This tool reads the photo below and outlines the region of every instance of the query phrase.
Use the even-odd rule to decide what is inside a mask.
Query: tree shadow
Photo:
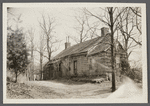
[[[112,93],[112,90],[109,88],[106,89],[94,91],[94,94],[101,94]]]
[[[75,78],[60,78],[48,80],[43,80],[45,81],[49,81],[57,83],[60,83],[68,85],[80,85],[89,83],[94,84],[102,84],[104,81],[105,80],[101,81],[101,78],[97,78],[93,77],[94,78],[85,77],[77,78],[79,77]]]
[[[76,81],[75,81],[71,79],[56,79],[52,80],[46,80],[49,81],[56,83],[61,83],[67,85],[82,85],[87,83],[88,82]]]

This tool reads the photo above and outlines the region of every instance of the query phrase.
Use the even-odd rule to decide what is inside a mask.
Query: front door
[[[62,70],[61,63],[59,63],[59,77],[62,77]]]

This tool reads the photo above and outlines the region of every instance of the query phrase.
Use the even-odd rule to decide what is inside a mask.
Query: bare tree
[[[89,38],[91,38],[91,40],[94,36],[98,36],[96,32],[97,30],[98,25],[99,27],[99,23],[95,22],[91,24],[90,25],[89,18],[86,14],[82,13],[82,15],[76,16],[75,15],[75,19],[77,23],[77,24],[74,28],[76,31],[78,35],[79,33],[80,38],[79,36],[79,40],[77,37],[70,37],[75,40],[75,42],[79,43],[80,42],[81,43],[85,41]]]
[[[118,29],[120,30],[121,34],[122,37],[123,35],[123,43],[122,41],[124,49],[126,53],[126,59],[128,62],[128,59],[133,50],[129,50],[131,51],[128,50],[138,45],[142,45],[141,42],[141,38],[140,40],[135,38],[138,38],[141,34],[141,30],[138,32],[140,33],[134,33],[139,31],[136,31],[140,29],[136,28],[138,27],[137,24],[137,15],[133,14],[132,11],[133,11],[132,9],[128,7],[123,13],[123,14],[119,16],[118,22],[117,26],[118,24]]]
[[[28,31],[30,41],[31,45],[30,43],[31,56],[32,69],[34,70],[34,53],[33,55],[34,51],[34,29],[32,28],[31,27]]]
[[[108,26],[109,26],[111,33],[110,31],[111,35],[111,59],[112,75],[112,92],[116,90],[115,77],[115,73],[114,64],[115,60],[114,56],[115,58],[114,51],[114,34],[117,29],[116,25],[117,23],[117,21],[119,17],[122,13],[122,12],[126,10],[126,8],[109,7],[105,8],[99,8],[106,13],[106,14],[105,18],[104,16],[101,16],[97,14],[92,13],[92,12],[85,8],[84,7],[84,11],[86,14],[96,18],[101,22]],[[117,10],[120,9],[122,10],[118,13]]]
[[[39,45],[35,46],[34,50],[35,48],[35,52],[36,51],[39,53],[40,57],[40,69],[41,75],[40,79],[43,80],[43,58],[46,57],[47,58],[46,54],[45,56],[46,48],[45,37],[43,33],[44,32],[40,32],[39,43]]]
[[[141,8],[139,7],[130,7],[130,10],[135,14],[136,26],[136,27],[140,34],[142,34],[141,27]]]
[[[46,40],[46,47],[47,55],[49,56],[45,56],[48,60],[49,62],[51,59],[52,53],[57,51],[59,47],[58,45],[58,47],[53,45],[57,44],[55,43],[59,43],[61,42],[57,39],[56,38],[53,34],[54,34],[54,29],[56,25],[55,24],[55,19],[48,16],[47,18],[42,15],[42,22],[39,22],[39,24],[42,30]]]
[[[39,51],[37,48],[37,50],[40,54],[40,63],[41,75],[41,79],[43,79],[43,59],[44,57],[48,59],[49,62],[51,59],[52,53],[57,51],[59,47],[60,41],[61,40],[56,39],[56,37],[54,35],[54,30],[56,23],[55,25],[55,21],[54,18],[48,17],[50,16],[46,17],[43,15],[42,16],[42,21],[40,22],[39,23],[41,30],[42,31],[40,37],[40,46]]]
[[[43,43],[44,39],[44,36],[42,34],[40,37],[40,53],[39,51],[40,55],[40,64],[41,76],[41,80],[43,80],[43,56],[44,52],[43,54],[44,50],[44,41]]]
[[[27,32],[29,36],[28,37],[30,44],[29,46],[29,50],[27,50],[31,52],[30,68],[30,72],[28,72],[28,74],[31,73],[30,74],[34,72],[34,49],[35,51],[34,46],[34,29],[32,28],[30,28]]]
[[[89,21],[87,20],[86,19],[83,15],[83,17],[78,16],[80,17],[76,17],[75,15],[75,18],[78,23],[77,27],[75,27],[76,31],[80,36],[79,42],[81,43],[87,39],[88,37],[87,35],[89,31],[90,30],[86,30],[85,26],[86,28],[86,21]]]

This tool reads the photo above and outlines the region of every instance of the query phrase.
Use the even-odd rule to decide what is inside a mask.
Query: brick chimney
[[[69,35],[68,38],[68,42],[67,40],[67,36],[66,38],[65,49],[66,49],[71,46],[71,43],[69,41]]]
[[[101,36],[105,36],[108,32],[109,34],[109,28],[103,27],[101,29]]]

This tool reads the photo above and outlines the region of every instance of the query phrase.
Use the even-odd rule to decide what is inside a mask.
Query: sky
[[[69,36],[78,36],[76,30],[75,32],[74,26],[76,25],[77,21],[75,20],[75,16],[78,15],[80,15],[80,8],[70,7],[58,7],[60,8],[54,7],[33,7],[23,8],[18,7],[20,8],[11,8],[11,13],[13,14],[8,14],[8,19],[11,19],[8,21],[8,25],[13,25],[11,26],[15,27],[14,20],[13,22],[13,17],[19,16],[21,13],[21,17],[22,23],[19,24],[19,27],[23,27],[24,34],[25,32],[27,37],[28,36],[27,31],[32,28],[34,29],[34,41],[35,45],[39,45],[40,37],[39,37],[41,33],[41,29],[39,26],[39,21],[41,21],[42,15],[43,15],[47,17],[48,14],[51,17],[55,18],[56,22],[55,20],[56,25],[55,29],[54,34],[57,38],[57,39],[61,40],[60,46],[58,50],[52,55],[54,56],[60,52],[65,49],[65,45],[64,44],[66,41],[66,37]],[[133,60],[139,61],[137,60],[140,59],[141,59],[141,51],[137,50],[134,50],[137,52],[133,52],[131,57],[130,55],[130,59]],[[38,52],[34,52],[35,58],[34,60],[36,65],[37,64],[39,63],[39,54]],[[72,43],[70,44],[73,45],[77,43],[74,40],[70,39],[68,40]],[[44,63],[48,61],[47,59],[44,59]],[[101,24],[101,27],[105,26],[103,25],[105,24]],[[136,59],[135,57],[136,55]]]
[[[73,20],[73,15],[74,15],[72,10],[67,8],[54,8],[56,9],[52,8],[16,8],[12,9],[13,13],[17,14],[16,16],[20,14],[21,14],[21,20],[23,20],[23,22],[21,24],[22,28],[23,26],[25,30],[27,30],[31,28],[34,28],[35,30],[35,34],[39,34],[40,30],[39,32],[40,28],[39,25],[39,21],[41,21],[42,14],[44,14],[44,16],[50,15],[48,16],[53,17],[54,17],[56,21],[55,23],[57,24],[55,30],[56,34],[55,35],[64,40],[65,37],[67,32],[71,33],[70,32],[71,29],[72,31],[72,27],[74,23]],[[38,38],[37,35],[36,37]]]
[[[57,39],[61,40],[61,44],[60,45],[59,50],[58,50],[52,55],[54,56],[64,49],[65,47],[64,43],[66,42],[66,37],[70,34],[74,35],[74,33],[76,33],[73,28],[74,24],[75,24],[74,19],[74,14],[76,10],[72,8],[44,8],[40,7],[38,8],[12,8],[11,11],[15,16],[19,16],[21,13],[21,17],[22,23],[19,24],[19,27],[23,27],[23,31],[26,33],[30,28],[33,28],[34,30],[34,43],[37,45],[39,45],[39,39],[41,28],[39,26],[39,21],[41,21],[42,15],[46,16],[46,18],[48,14],[50,17],[54,17],[56,21],[55,22],[56,26],[54,30],[55,31],[54,34],[57,38]],[[34,52],[36,58],[37,57],[34,62],[38,62],[39,58],[39,53]],[[74,40],[70,39],[69,40],[71,43],[71,45],[75,44]],[[12,25],[13,25],[14,20],[13,22],[12,19],[10,19],[9,24]],[[12,18],[12,15],[8,15],[8,17]],[[28,36],[28,34],[25,35]]]

